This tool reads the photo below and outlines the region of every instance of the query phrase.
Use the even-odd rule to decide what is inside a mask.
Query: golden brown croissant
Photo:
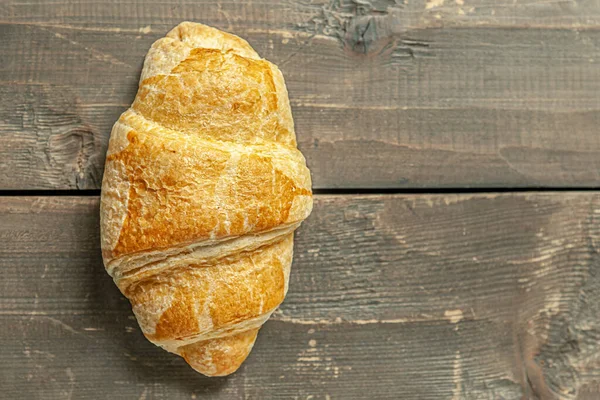
[[[293,232],[312,210],[311,180],[304,158],[297,148],[288,96],[281,72],[271,63],[260,58],[247,42],[235,36],[200,24],[184,22],[154,43],[146,57],[137,95],[131,107],[123,113],[112,129],[102,187],[101,210],[102,250],[105,267],[121,291],[130,301],[143,333],[153,343],[181,356],[197,371],[210,376],[226,375],[235,371],[249,354],[259,329],[283,300],[287,290],[293,247]]]

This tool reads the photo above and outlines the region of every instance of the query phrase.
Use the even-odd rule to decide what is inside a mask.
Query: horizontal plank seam
[[[600,186],[596,187],[574,187],[488,187],[466,188],[457,187],[439,188],[342,188],[320,189],[313,189],[313,193],[319,195],[347,195],[370,194],[458,194],[481,193],[501,193],[524,192],[591,192],[600,190]]]
[[[531,192],[535,193],[546,192],[589,192],[600,191],[600,186],[595,187],[574,187],[488,187],[466,188],[455,187],[443,188],[323,188],[313,189],[313,194],[318,195],[356,195],[371,194],[375,195],[386,194],[439,194],[502,193],[518,193]],[[0,190],[0,197],[94,197],[98,197],[101,193],[101,189],[69,190],[42,190]]]

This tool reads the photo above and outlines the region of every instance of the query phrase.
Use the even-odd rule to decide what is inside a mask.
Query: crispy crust
[[[102,188],[101,210],[102,250],[105,266],[122,292],[129,298],[144,334],[154,343],[182,356],[197,371],[210,376],[225,375],[234,372],[250,352],[258,330],[285,296],[292,259],[293,232],[312,210],[311,180],[304,158],[297,148],[288,97],[281,72],[271,63],[260,58],[247,42],[237,37],[200,24],[184,22],[153,44],[146,58],[137,96],[131,108],[121,115],[112,130]]]

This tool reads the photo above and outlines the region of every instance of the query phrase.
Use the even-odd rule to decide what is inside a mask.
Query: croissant
[[[105,267],[122,293],[130,300],[134,314],[146,338],[168,351],[180,355],[197,371],[208,376],[228,375],[238,369],[253,347],[259,329],[283,300],[287,291],[293,250],[293,232],[312,210],[311,177],[304,158],[297,148],[289,100],[282,74],[276,66],[260,57],[246,41],[238,37],[201,24],[183,22],[153,44],[146,57],[136,97],[131,107],[123,113],[113,127],[107,153],[100,206],[102,255]]]

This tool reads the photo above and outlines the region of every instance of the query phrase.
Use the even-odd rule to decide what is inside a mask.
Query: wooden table
[[[600,101],[600,3],[596,0],[386,0],[188,1],[178,0],[74,1],[5,0],[0,5],[0,398],[13,399],[495,399],[599,399],[600,391],[600,190]],[[294,266],[287,300],[263,328],[252,354],[240,371],[228,378],[203,378],[181,360],[144,340],[128,304],[103,270],[99,246],[98,206],[104,159],[111,126],[134,97],[143,59],[151,43],[183,20],[194,20],[228,30],[248,39],[261,55],[279,65],[287,80],[300,146],[312,171],[316,196],[314,213],[297,234]]]

